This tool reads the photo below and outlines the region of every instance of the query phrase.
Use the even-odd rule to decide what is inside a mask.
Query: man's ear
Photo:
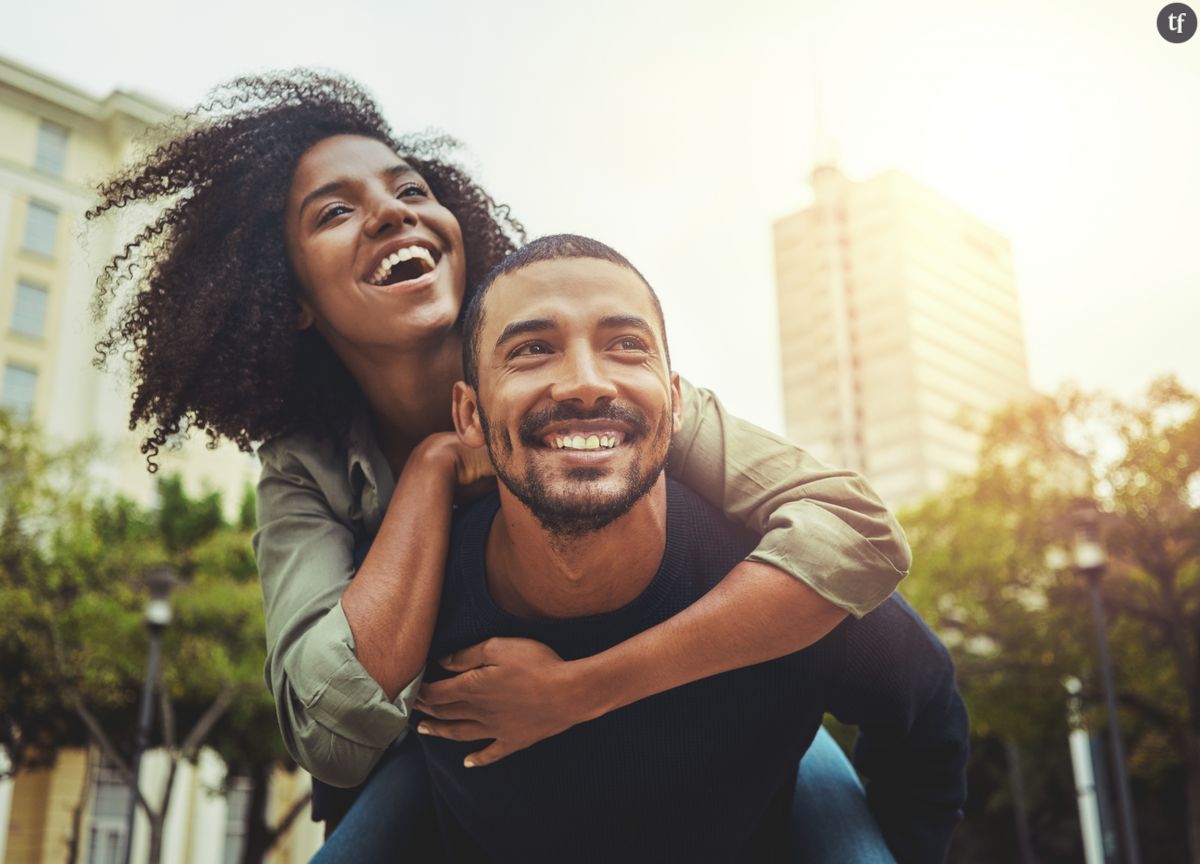
[[[309,328],[313,325],[315,318],[311,309],[307,302],[303,300],[297,301],[298,309],[294,324],[295,330],[305,330]]]
[[[683,401],[679,373],[671,372],[671,383],[672,419],[672,434],[678,433],[682,427],[683,413]]]
[[[452,393],[452,413],[456,431],[463,444],[469,447],[478,448],[484,446],[485,439],[481,421],[476,391],[464,381],[458,381],[454,385]]]

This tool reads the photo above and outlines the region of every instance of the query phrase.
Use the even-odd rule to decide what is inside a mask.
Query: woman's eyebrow
[[[338,178],[323,185],[307,194],[301,202],[298,213],[302,215],[306,207],[314,200],[340,191],[352,182],[349,178]],[[386,178],[390,179],[407,174],[416,174],[415,170],[409,165],[402,163],[398,163],[384,170],[383,174]]]
[[[417,173],[412,167],[404,163],[398,163],[384,170],[384,175],[389,178],[393,178],[407,174],[413,174]]]
[[[326,183],[307,194],[301,202],[298,211],[298,215],[303,215],[305,209],[312,201],[339,191],[347,185],[348,181],[343,178]]]

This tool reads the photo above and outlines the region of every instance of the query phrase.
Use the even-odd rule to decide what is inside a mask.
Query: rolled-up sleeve
[[[864,479],[853,471],[831,468],[788,441],[729,414],[712,393],[683,381],[683,424],[672,442],[668,471],[724,511],[726,515],[764,537],[749,558],[770,564],[800,579],[832,603],[860,618],[886,599],[907,573],[911,560],[910,549],[900,525]]]
[[[354,572],[354,535],[350,525],[336,515],[328,496],[338,478],[315,478],[324,470],[319,459],[306,459],[307,453],[267,444],[260,452],[262,471],[257,490],[258,529],[253,541],[263,592],[267,634],[266,680],[274,699],[283,738],[291,755],[314,776],[333,786],[354,786],[363,780],[387,747],[406,732],[410,706],[420,682],[419,676],[393,701],[357,661],[354,638],[340,602]]]

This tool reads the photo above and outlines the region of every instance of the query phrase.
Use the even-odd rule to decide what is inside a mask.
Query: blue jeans
[[[417,736],[414,732],[389,748],[359,791],[357,796],[333,832],[311,860],[311,864],[372,864],[376,862],[426,862],[438,864],[443,861],[431,786]]]
[[[429,781],[416,735],[411,735],[389,749],[360,791],[353,805],[311,862],[321,864],[417,861],[433,863],[442,861]],[[855,772],[836,742],[822,728],[799,766],[789,832],[789,860],[811,864],[895,864],[867,805],[865,794]]]
[[[790,860],[810,864],[836,864],[841,861],[859,864],[896,864],[868,807],[865,792],[856,773],[840,747],[822,727],[801,761],[797,776],[789,830]]]

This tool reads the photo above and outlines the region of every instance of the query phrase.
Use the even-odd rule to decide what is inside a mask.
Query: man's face
[[[611,262],[588,258],[570,258],[535,263],[497,279],[486,297],[479,346],[478,395],[462,384],[456,391],[456,420],[467,443],[486,444],[499,479],[548,529],[558,534],[573,535],[599,529],[626,512],[654,486],[665,464],[670,438],[679,425],[679,384],[667,367],[664,339],[649,290],[635,272]]]

